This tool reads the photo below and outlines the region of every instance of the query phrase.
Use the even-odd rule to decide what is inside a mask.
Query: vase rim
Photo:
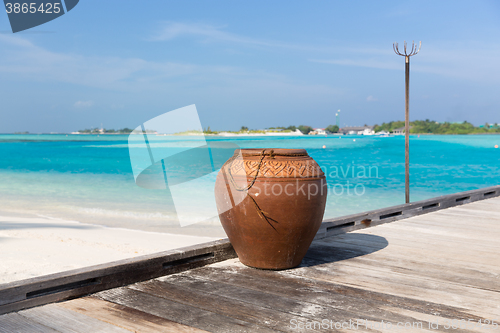
[[[245,149],[235,150],[235,155],[241,153],[242,156],[260,156],[264,150],[265,156],[270,154],[280,156],[308,156],[306,149],[295,149],[273,148],[247,148]]]

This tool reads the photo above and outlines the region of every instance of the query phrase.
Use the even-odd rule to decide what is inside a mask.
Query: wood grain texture
[[[0,333],[63,333],[60,331],[53,330],[54,329],[25,317],[17,313],[11,313],[4,315],[0,316]]]
[[[32,309],[25,310],[17,312],[22,316],[49,327],[57,331],[68,333],[106,332],[115,333],[130,333],[130,331],[108,323],[101,321],[67,309],[59,307],[55,304],[50,304],[45,306]]]
[[[339,324],[359,321],[362,325],[356,328],[336,327],[315,331],[336,332],[475,332],[496,331],[494,326],[479,326],[486,320],[500,321],[500,198],[495,198],[472,203],[434,212],[314,241],[300,266],[291,270],[275,271],[254,269],[244,266],[236,258],[222,261],[118,288],[102,291],[90,297],[0,316],[0,324],[4,322],[12,326],[18,319],[21,327],[36,325],[50,332],[57,332],[67,328],[80,329],[84,317],[92,319],[91,330],[107,325],[120,330],[143,332],[161,331],[172,332],[244,332],[314,332],[297,324],[321,324],[322,320]],[[453,320],[469,321],[476,325],[449,330],[443,326]],[[393,324],[406,323],[422,325],[398,330],[379,326],[382,320]],[[53,315],[66,319],[54,324]],[[470,200],[482,193],[472,192]],[[439,327],[428,327],[430,323],[439,323]],[[453,201],[461,196],[446,199]]]
[[[163,332],[184,333],[206,333],[207,331],[202,330],[184,325],[128,307],[98,299],[94,297],[86,297],[63,302],[56,305],[82,314],[114,325],[134,332],[149,333]]]
[[[103,299],[148,313],[159,317],[211,332],[270,332],[274,331],[271,329],[231,317],[220,315],[216,313],[198,308],[194,308],[181,302],[168,300],[159,296],[149,294],[130,288],[123,287],[104,291],[99,293],[97,296]]]

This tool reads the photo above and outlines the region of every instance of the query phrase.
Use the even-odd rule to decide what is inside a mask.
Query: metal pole
[[[410,57],[406,55],[405,60],[406,60],[405,67],[405,202],[410,204],[410,185],[409,158],[410,160],[409,153],[409,85],[410,63]]]
[[[407,44],[405,40],[404,45],[404,53],[401,53],[398,48],[398,43],[394,43],[393,46],[395,53],[401,56],[405,56],[405,202],[410,204],[410,191],[409,152],[409,136],[410,132],[409,123],[409,84],[410,62],[410,57],[417,54],[420,50],[421,46],[421,42],[420,41],[418,49],[413,42],[411,50],[407,51]]]

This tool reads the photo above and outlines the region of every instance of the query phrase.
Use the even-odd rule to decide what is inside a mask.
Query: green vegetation
[[[246,126],[241,126],[240,131],[213,131],[208,127],[202,131],[204,134],[215,135],[223,133],[242,134],[256,134],[277,133],[288,133],[296,131],[297,127],[296,126],[282,127],[270,127],[264,130],[260,130],[250,129]],[[303,126],[305,130],[310,129],[312,132],[312,128],[308,126]]]
[[[202,135],[203,133],[202,131],[198,130],[189,130],[187,131],[179,132],[172,134],[175,135]]]
[[[83,134],[87,134],[98,133],[98,130],[96,129],[84,129],[86,130],[81,130],[77,131],[78,133]]]
[[[298,129],[304,134],[308,134],[308,133],[313,131],[313,128],[309,126],[304,125],[300,125],[299,127],[298,125]]]
[[[413,134],[475,134],[496,133],[500,133],[500,127],[496,123],[493,125],[486,124],[480,127],[476,127],[466,121],[462,123],[453,123],[447,122],[441,123],[427,119],[425,121],[421,120],[410,122],[410,133]],[[374,132],[386,131],[391,132],[395,129],[400,128],[405,126],[404,121],[393,121],[395,122],[384,123],[381,125],[375,125]]]
[[[279,130],[285,132],[295,132],[297,128],[296,126],[289,126],[287,127],[270,127],[267,129],[272,130]]]
[[[394,122],[384,123],[381,125],[375,125],[374,130],[376,132],[386,131],[387,132],[393,132],[395,129],[400,128],[405,126],[405,122],[403,121],[392,121]]]
[[[337,133],[339,131],[339,127],[336,125],[329,125],[325,130],[328,132],[333,133]]]
[[[124,128],[122,129],[116,130],[112,129],[108,130],[104,130],[106,134],[107,133],[114,134],[112,133],[121,134],[130,134],[133,130],[134,129]],[[149,132],[148,130],[147,132]]]
[[[206,127],[208,128],[203,129],[203,133],[206,134],[216,134],[219,132],[212,131],[210,128],[210,126]]]

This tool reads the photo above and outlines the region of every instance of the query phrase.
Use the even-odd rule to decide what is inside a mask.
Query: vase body
[[[265,269],[285,269],[294,267],[299,265],[306,253],[322,222],[326,202],[327,192],[326,178],[319,166],[303,149],[242,149],[236,151],[234,156],[225,163],[217,176],[215,188],[215,195],[219,216],[223,227],[241,262],[248,266]]]

